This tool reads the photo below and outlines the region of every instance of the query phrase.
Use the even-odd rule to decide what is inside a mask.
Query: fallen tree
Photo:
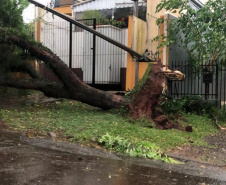
[[[55,75],[59,78],[60,82],[58,83],[52,82],[52,83],[43,78],[33,67],[26,62],[12,67],[13,71],[26,73],[32,78],[28,79],[17,79],[7,76],[0,76],[0,86],[5,86],[26,89],[30,89],[42,91],[48,97],[73,99],[106,110],[123,106],[127,106],[132,117],[137,118],[145,116],[153,119],[153,114],[158,102],[163,89],[164,75],[159,71],[162,71],[162,66],[160,61],[151,67],[146,81],[140,89],[135,94],[131,102],[129,102],[122,96],[113,94],[113,93],[102,91],[89,86],[79,79],[77,75],[57,56],[49,49],[24,37],[15,34],[2,28],[1,30],[0,43],[10,45],[14,45],[24,50],[33,57],[41,61],[52,70]]]

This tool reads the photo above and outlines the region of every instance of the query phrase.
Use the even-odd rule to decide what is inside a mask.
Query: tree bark
[[[42,91],[47,97],[62,98],[70,98],[70,94],[64,89],[63,85],[58,84],[44,81],[44,80],[37,79],[27,80],[21,80],[13,78],[5,77],[0,77],[0,86],[4,86],[17,88],[22,89],[29,89]]]
[[[132,103],[129,104],[130,113],[131,117],[135,119],[141,117],[153,118],[155,111],[155,109],[159,102],[160,96],[162,94],[165,77],[163,73],[161,73],[162,71],[162,65],[160,59],[157,64],[151,66],[151,70],[149,72],[148,77],[145,83],[141,88],[139,91],[137,91],[132,102]]]

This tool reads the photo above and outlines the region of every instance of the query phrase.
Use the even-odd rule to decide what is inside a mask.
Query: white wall
[[[100,38],[96,37],[96,75],[95,77],[97,82],[101,83],[120,82],[120,68],[125,68],[127,59],[127,52],[124,51]],[[43,15],[41,22],[41,32],[40,39],[43,44],[44,45],[49,48],[58,56],[69,66],[69,23],[64,20],[60,18],[44,11],[42,15]],[[73,43],[72,50],[72,68],[81,68],[83,71],[83,80],[86,82],[92,82],[92,75],[93,55],[92,51],[93,45],[93,34],[87,32],[77,27],[78,28],[73,27],[72,38],[73,38],[72,43]],[[113,26],[107,25],[109,26],[97,26],[97,31],[98,31],[123,44],[126,45],[128,40],[128,29],[120,29]]]

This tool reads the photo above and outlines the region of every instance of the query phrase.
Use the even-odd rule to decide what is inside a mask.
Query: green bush
[[[189,113],[193,113],[199,115],[206,114],[210,116],[211,117],[218,111],[214,110],[216,109],[213,104],[205,101],[200,97],[202,96],[185,96],[181,98],[174,98],[163,96],[161,100],[161,107],[164,112],[168,114],[171,113],[175,114],[176,113],[180,113],[184,112]]]
[[[101,11],[95,10],[88,10],[84,12],[82,18],[83,19],[92,19],[96,18],[97,19],[102,19],[106,17],[99,12]]]

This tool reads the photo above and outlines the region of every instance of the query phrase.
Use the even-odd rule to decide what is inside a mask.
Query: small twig
[[[218,124],[217,118],[214,116],[214,123],[218,129],[222,130],[226,130],[226,128],[222,127]]]

